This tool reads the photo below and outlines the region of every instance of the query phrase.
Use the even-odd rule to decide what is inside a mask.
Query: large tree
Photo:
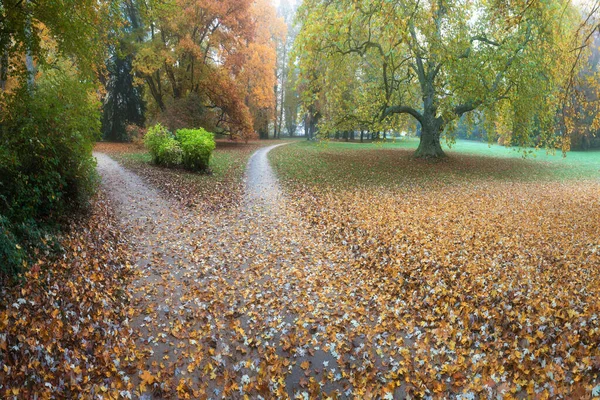
[[[272,23],[275,16],[272,6],[264,1],[240,0],[144,0],[144,5],[141,9],[147,33],[134,61],[136,73],[145,83],[153,102],[149,104],[148,109],[174,129],[183,126],[201,126],[210,130],[247,138],[254,134],[253,110],[259,114],[274,103],[271,93],[274,82],[272,76],[275,65]]]
[[[124,0],[121,4],[122,16],[125,23],[114,27],[113,35],[119,37],[115,44],[109,47],[110,56],[106,63],[107,77],[101,76],[106,92],[103,102],[102,131],[104,140],[125,141],[129,139],[126,128],[129,124],[143,126],[145,119],[145,105],[143,101],[143,85],[134,82],[133,61],[135,54],[135,43],[139,42],[143,30],[140,19],[138,0]]]
[[[486,121],[496,126],[505,125],[512,144],[523,146],[542,143],[552,146],[557,145],[553,127],[562,88],[574,62],[573,48],[579,16],[569,0],[538,1],[528,0],[402,0],[395,1],[347,0],[332,1],[306,0],[298,13],[304,25],[295,46],[301,70],[300,80],[315,75],[315,68],[319,68],[320,87],[328,97],[330,92],[348,96],[358,94],[341,102],[327,101],[329,122],[334,124],[339,120],[348,119],[348,110],[370,110],[372,125],[393,123],[395,115],[409,115],[421,125],[420,144],[416,152],[416,157],[433,158],[444,157],[440,139],[463,115],[478,109],[486,115]]]

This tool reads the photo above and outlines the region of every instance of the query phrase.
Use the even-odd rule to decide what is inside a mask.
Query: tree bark
[[[8,52],[6,49],[2,49],[2,54],[0,58],[0,91],[4,92],[6,89],[6,85],[8,77],[8,70],[9,66],[8,65],[9,61]]]
[[[309,117],[307,112],[304,116],[304,126],[305,136],[307,140],[309,140],[311,139],[310,134]]]
[[[444,158],[447,156],[442,149],[440,139],[444,126],[443,120],[441,117],[437,117],[430,115],[424,115],[421,122],[421,133],[419,146],[414,154],[415,158],[430,159],[437,159]]]
[[[36,73],[34,61],[32,52],[33,44],[33,34],[31,24],[31,17],[32,16],[28,15],[26,21],[25,31],[27,43],[25,58],[26,59],[27,81],[29,90],[33,89],[35,82],[35,77]],[[27,0],[25,4],[29,7],[29,0]]]
[[[281,93],[280,98],[281,96],[279,111],[277,137],[279,140],[282,129],[282,125],[284,112],[285,91],[286,75],[287,75],[286,68],[287,45],[284,41],[283,48],[282,70],[281,73],[281,87],[280,91]]]
[[[160,88],[157,88],[153,79],[151,76],[146,76],[145,79],[150,89],[150,91],[157,104],[162,112],[166,111],[166,107],[163,100],[162,95]]]

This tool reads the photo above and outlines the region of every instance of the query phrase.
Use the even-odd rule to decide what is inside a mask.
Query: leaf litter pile
[[[600,188],[599,182],[541,183],[458,180],[454,183],[377,185],[348,187],[348,175],[338,170],[340,185],[288,179],[286,201],[276,206],[248,200],[209,212],[205,194],[195,195],[189,181],[172,180],[169,173],[138,177],[107,158],[98,160],[105,187],[109,189],[139,274],[121,286],[132,298],[131,310],[110,301],[102,310],[125,328],[128,321],[132,330],[94,325],[99,336],[122,330],[117,342],[101,337],[94,343],[111,343],[85,358],[98,369],[82,371],[81,393],[100,393],[106,397],[179,398],[388,398],[460,396],[464,398],[529,397],[590,397],[600,392],[599,270]],[[24,360],[34,360],[28,371],[41,376],[53,370],[46,365],[37,363],[29,350],[11,364],[23,370]],[[78,393],[78,388],[46,387],[42,378],[30,393]],[[197,197],[191,200],[201,207],[189,208],[181,198],[165,195],[179,190]],[[67,361],[53,378],[74,385]],[[64,340],[56,351],[63,353],[86,346]],[[39,336],[34,325],[23,332],[26,341]],[[296,151],[294,144],[274,151],[275,155]],[[13,368],[1,381],[20,376]],[[293,176],[276,161],[281,176]],[[376,153],[360,156],[368,165]],[[98,296],[108,296],[111,290],[104,289]]]

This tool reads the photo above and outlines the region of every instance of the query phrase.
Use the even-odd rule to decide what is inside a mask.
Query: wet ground
[[[136,262],[141,273],[133,285],[136,314],[132,321],[141,355],[139,370],[132,375],[141,396],[152,397],[232,398],[249,396],[306,398],[331,394],[346,397],[359,395],[365,379],[374,379],[375,349],[366,345],[365,335],[373,321],[368,309],[374,304],[364,297],[361,285],[343,265],[344,255],[311,236],[310,229],[289,207],[265,155],[277,145],[257,151],[249,160],[246,179],[246,192],[243,203],[235,209],[209,214],[197,209],[184,209],[106,155],[96,154],[103,185],[114,201],[123,226],[135,250]],[[380,386],[386,383],[383,377]]]

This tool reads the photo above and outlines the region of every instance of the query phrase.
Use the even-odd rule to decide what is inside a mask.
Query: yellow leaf
[[[155,378],[149,371],[145,370],[141,375],[140,377],[141,377],[143,383],[146,384],[150,385],[155,382]]]

